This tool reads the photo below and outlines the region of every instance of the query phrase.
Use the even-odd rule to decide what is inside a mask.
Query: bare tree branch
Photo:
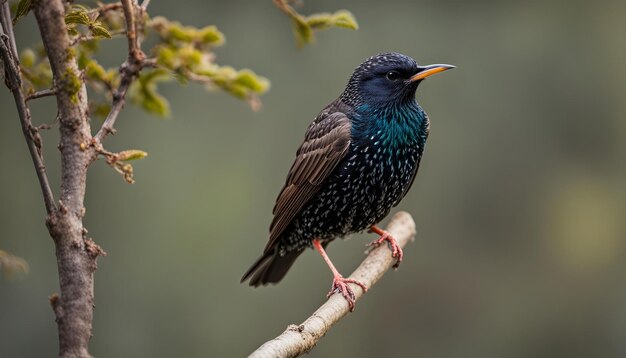
[[[70,42],[65,23],[65,11],[63,0],[49,0],[35,2],[34,12],[52,71],[59,119],[61,162],[61,190],[59,207],[48,215],[46,224],[55,244],[61,295],[51,299],[56,317],[59,336],[59,355],[64,358],[89,358],[88,345],[92,332],[94,299],[93,292],[93,274],[96,268],[96,258],[104,253],[101,248],[86,236],[87,232],[83,225],[84,201],[88,166],[96,156],[94,151],[86,149],[91,139],[86,88],[77,64],[74,52],[70,50]]]
[[[332,326],[349,313],[349,306],[346,300],[340,295],[334,294],[325,303],[300,325],[291,325],[279,336],[265,343],[250,355],[249,358],[296,357],[311,350],[320,339],[329,331]],[[374,249],[350,276],[350,278],[360,281],[370,289],[389,269],[396,262],[386,245]],[[402,247],[414,238],[416,231],[414,222],[409,213],[399,212],[392,217],[387,229]],[[355,293],[357,301],[364,293],[358,285],[350,284]]]
[[[145,55],[140,48],[140,42],[137,33],[137,28],[135,18],[135,12],[138,6],[135,0],[123,0],[122,3],[126,24],[126,35],[128,39],[128,46],[129,54],[127,59],[120,67],[119,71],[121,75],[120,85],[113,95],[113,103],[110,111],[97,134],[93,138],[100,142],[109,134],[115,132],[113,127],[118,116],[125,103],[125,97],[128,89],[141,70],[144,66]]]
[[[0,14],[0,22],[4,31],[8,37],[10,42],[9,48],[12,52],[13,58],[17,59],[18,55],[17,48],[13,31],[13,25],[12,21],[9,7],[8,0],[1,0],[1,4],[2,10]]]
[[[150,1],[151,0],[143,0],[142,5],[141,3],[141,9],[142,7],[143,11],[145,11],[149,5]]]
[[[128,46],[129,58],[133,56],[134,52],[140,51],[138,41],[136,25],[135,18],[135,12],[137,5],[136,0],[122,0],[122,4],[127,28],[126,32],[128,40]]]
[[[41,139],[37,130],[32,124],[30,111],[26,103],[26,99],[22,91],[21,86],[22,81],[19,69],[19,61],[15,44],[8,2],[3,2],[0,8],[0,55],[3,59],[6,76],[6,83],[13,94],[21,124],[22,130],[37,174],[44,200],[47,214],[49,214],[56,210],[55,201],[48,179],[44,163],[41,147]]]
[[[93,9],[89,11],[90,14],[93,13],[97,12],[99,17],[109,11],[114,11],[118,10],[123,7],[122,6],[122,5],[120,2],[104,4],[103,5],[97,8]]]
[[[290,5],[289,6],[286,0],[273,0],[273,2],[278,9],[279,9],[288,16],[292,18],[292,19],[301,18],[301,14],[300,16]]]
[[[26,98],[26,102],[31,100],[48,96],[52,96],[56,95],[56,89],[52,88],[49,89],[41,90],[28,95]]]

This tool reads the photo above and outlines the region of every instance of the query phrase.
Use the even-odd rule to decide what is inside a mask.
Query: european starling
[[[333,273],[333,283],[329,295],[340,291],[353,310],[355,295],[347,283],[354,283],[366,290],[364,285],[354,280],[343,278],[323,250],[334,238],[369,229],[381,237],[369,245],[378,246],[387,241],[398,266],[402,258],[402,250],[390,235],[376,226],[404,197],[413,183],[422,155],[429,131],[429,118],[415,100],[416,89],[423,79],[431,75],[455,67],[443,64],[419,66],[413,58],[397,53],[382,53],[367,59],[354,70],[343,93],[321,111],[309,126],[273,210],[274,217],[270,226],[270,237],[263,254],[244,275],[241,282],[250,279],[249,285],[256,286],[280,282],[296,259],[308,247],[314,247],[323,257]]]

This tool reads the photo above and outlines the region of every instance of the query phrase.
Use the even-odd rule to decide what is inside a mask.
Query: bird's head
[[[355,69],[342,96],[343,101],[352,104],[400,104],[406,101],[414,101],[415,91],[423,79],[433,74],[454,68],[452,65],[441,64],[421,66],[412,58],[402,54],[392,52],[378,54],[367,59]]]

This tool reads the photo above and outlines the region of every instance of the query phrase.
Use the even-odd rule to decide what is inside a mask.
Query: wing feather
[[[274,217],[270,227],[270,238],[266,247],[265,252],[273,250],[278,238],[311,198],[316,194],[340,161],[344,158],[348,151],[351,143],[350,131],[351,127],[350,122],[346,114],[340,111],[332,111],[333,103],[319,114],[307,130],[304,141],[297,151],[296,158],[287,176],[287,180],[276,201],[273,212]]]

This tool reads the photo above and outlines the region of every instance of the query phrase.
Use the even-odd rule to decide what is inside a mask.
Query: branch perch
[[[250,355],[249,358],[296,357],[311,350],[315,345],[331,328],[335,324],[349,313],[349,306],[346,300],[340,295],[334,294],[325,303],[300,325],[291,325],[279,336],[265,343]],[[358,268],[349,277],[364,283],[369,289],[395,264],[395,259],[391,257],[391,251],[384,245],[371,251]],[[399,212],[393,216],[386,229],[397,241],[402,248],[414,237],[416,232],[415,223],[410,215],[405,212]],[[364,292],[358,285],[350,284],[356,295],[356,300],[360,299]]]

